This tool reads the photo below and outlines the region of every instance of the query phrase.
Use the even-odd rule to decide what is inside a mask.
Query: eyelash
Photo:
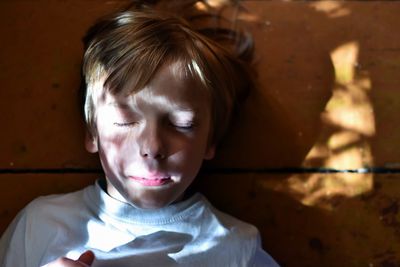
[[[122,127],[129,127],[134,125],[135,124],[137,123],[135,122],[129,122],[127,123],[114,123],[115,126]]]
[[[196,126],[192,123],[190,123],[186,125],[178,125],[171,123],[171,127],[172,126],[176,128],[184,131],[188,131],[193,130],[193,128]],[[136,124],[136,122],[121,123],[117,123],[117,122],[113,124],[118,127],[130,127]]]
[[[194,128],[194,124],[192,123],[191,123],[184,125],[179,125],[173,124],[171,123],[172,126],[179,129],[183,130],[188,131],[192,130]]]

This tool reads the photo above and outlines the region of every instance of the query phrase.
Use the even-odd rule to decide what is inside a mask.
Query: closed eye
[[[128,127],[132,126],[136,124],[136,122],[132,122],[122,123],[121,123],[116,122],[112,124],[119,127]]]
[[[172,126],[180,130],[188,131],[193,129],[196,126],[191,122],[189,123],[181,124],[175,123],[171,123]]]

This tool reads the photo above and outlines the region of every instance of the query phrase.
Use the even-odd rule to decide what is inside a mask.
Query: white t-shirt
[[[186,200],[157,210],[142,210],[110,197],[97,183],[82,190],[68,194],[40,197],[33,201],[19,213],[0,240],[0,261],[4,267],[42,266],[62,256],[77,259],[80,254],[89,249],[95,253],[96,257],[92,267],[111,266],[219,266],[278,266],[272,258],[261,248],[259,235],[256,228],[217,210],[199,193]]]

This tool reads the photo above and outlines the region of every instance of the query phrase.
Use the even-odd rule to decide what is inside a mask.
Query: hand
[[[80,255],[80,257],[76,261],[69,259],[65,257],[61,257],[54,261],[43,266],[41,267],[86,267],[91,266],[92,263],[95,257],[93,252],[91,251],[87,251]]]

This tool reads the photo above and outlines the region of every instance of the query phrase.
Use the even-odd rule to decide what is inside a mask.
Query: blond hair
[[[102,79],[105,83],[100,87],[112,94],[132,94],[144,88],[164,63],[178,62],[184,67],[186,72],[208,92],[211,100],[212,128],[210,142],[217,145],[226,132],[231,120],[232,115],[240,100],[244,98],[248,90],[253,84],[252,76],[247,64],[236,55],[205,34],[198,30],[193,29],[191,25],[180,17],[146,8],[142,8],[138,10],[128,10],[112,14],[99,20],[88,32],[84,39],[85,49],[82,71],[85,83],[84,90],[84,113],[89,132],[95,137],[97,134],[95,125],[96,103],[94,95],[98,94],[99,87],[94,85]],[[215,31],[211,33],[216,37]]]

